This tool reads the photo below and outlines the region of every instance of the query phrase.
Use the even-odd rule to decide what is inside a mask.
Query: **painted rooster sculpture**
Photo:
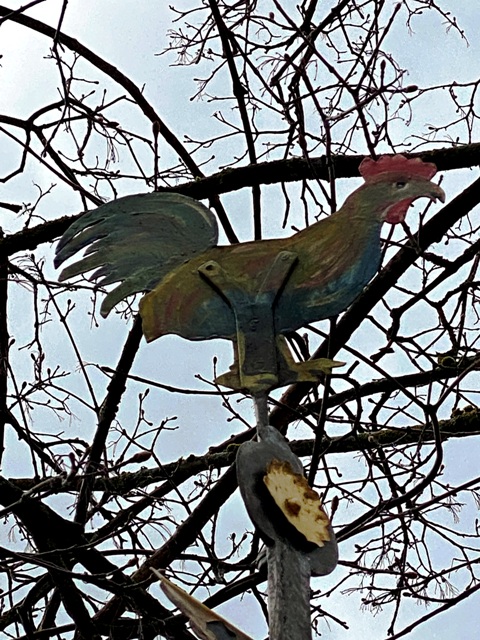
[[[383,222],[401,223],[411,202],[421,197],[444,202],[445,194],[431,179],[437,171],[434,164],[396,155],[363,160],[359,170],[365,181],[345,202],[337,212],[288,238],[243,243],[217,247],[217,226],[213,214],[199,202],[178,194],[154,193],[121,198],[84,214],[67,231],[58,244],[55,265],[59,265],[83,248],[88,247],[82,260],[64,269],[60,281],[96,268],[91,278],[104,285],[120,282],[119,286],[109,293],[102,304],[101,313],[105,317],[116,304],[131,293],[150,291],[140,301],[143,332],[148,342],[171,332],[190,339],[226,338],[236,341],[239,355],[231,371],[219,379],[223,385],[248,388],[253,383],[246,371],[252,358],[256,360],[251,372],[264,369],[263,382],[255,381],[266,388],[296,380],[312,379],[315,369],[301,372],[276,336],[295,330],[307,324],[337,315],[349,306],[379,269],[381,254],[380,232]],[[264,345],[272,340],[276,347],[268,354]],[[272,368],[277,370],[268,380]]]

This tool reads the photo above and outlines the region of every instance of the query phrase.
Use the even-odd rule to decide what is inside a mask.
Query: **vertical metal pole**
[[[267,550],[268,578],[269,640],[311,640],[312,636],[311,627],[310,602],[310,563],[307,555],[299,553],[288,541],[278,540]],[[265,434],[268,423],[268,397],[266,393],[254,395],[254,404],[257,423],[257,433],[260,441]]]
[[[310,589],[310,565],[308,557],[300,553],[287,542],[279,540],[267,550],[268,575],[269,640],[311,640]]]
[[[253,397],[256,420],[257,433],[259,440],[265,439],[266,434],[266,427],[268,427],[269,420],[268,403],[268,395],[265,391],[254,395]]]

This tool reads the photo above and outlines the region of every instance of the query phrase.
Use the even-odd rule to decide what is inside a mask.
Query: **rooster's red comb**
[[[364,158],[359,167],[359,171],[362,176],[367,182],[373,177],[383,173],[400,172],[412,176],[418,176],[430,179],[435,175],[437,168],[435,164],[422,161],[419,157],[410,159],[400,154],[392,156],[381,156],[377,161],[370,158]]]

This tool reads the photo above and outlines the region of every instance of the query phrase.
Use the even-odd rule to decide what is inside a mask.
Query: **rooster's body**
[[[376,272],[380,261],[380,220],[358,221],[353,211],[343,209],[289,238],[243,243],[231,246],[215,247],[194,257],[165,276],[156,288],[141,301],[140,307],[146,339],[151,340],[165,334],[174,333],[190,339],[204,339],[212,337],[233,338],[236,330],[235,319],[225,298],[218,294],[205,279],[199,277],[198,270],[203,264],[212,261],[218,264],[245,293],[247,298],[256,298],[265,276],[271,268],[276,256],[285,251],[293,253],[298,260],[274,307],[275,328],[278,333],[293,331],[306,324],[338,314],[353,301]]]

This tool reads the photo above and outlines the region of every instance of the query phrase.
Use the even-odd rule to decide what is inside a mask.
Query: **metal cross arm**
[[[247,291],[242,284],[216,262],[212,260],[204,263],[198,268],[198,272],[206,281],[229,305],[235,318],[236,332],[236,347],[235,360],[229,372],[216,378],[218,383],[231,388],[246,390],[254,396],[279,386],[302,381],[316,381],[321,374],[330,373],[332,368],[343,364],[327,359],[321,359],[300,363],[295,362],[283,336],[276,334],[275,319],[275,306],[292,272],[298,263],[298,255],[289,251],[281,251],[274,258],[257,291]]]
[[[275,302],[294,268],[298,259],[296,254],[283,250],[275,257],[258,290],[253,293],[247,291],[224,269],[216,261],[209,261],[201,265],[198,270],[201,275],[227,302],[231,308],[235,318],[236,328],[236,343],[237,347],[236,360],[230,372],[221,377],[217,381],[230,387],[245,389],[254,394],[276,387],[279,382],[279,359],[275,336],[274,309]]]

